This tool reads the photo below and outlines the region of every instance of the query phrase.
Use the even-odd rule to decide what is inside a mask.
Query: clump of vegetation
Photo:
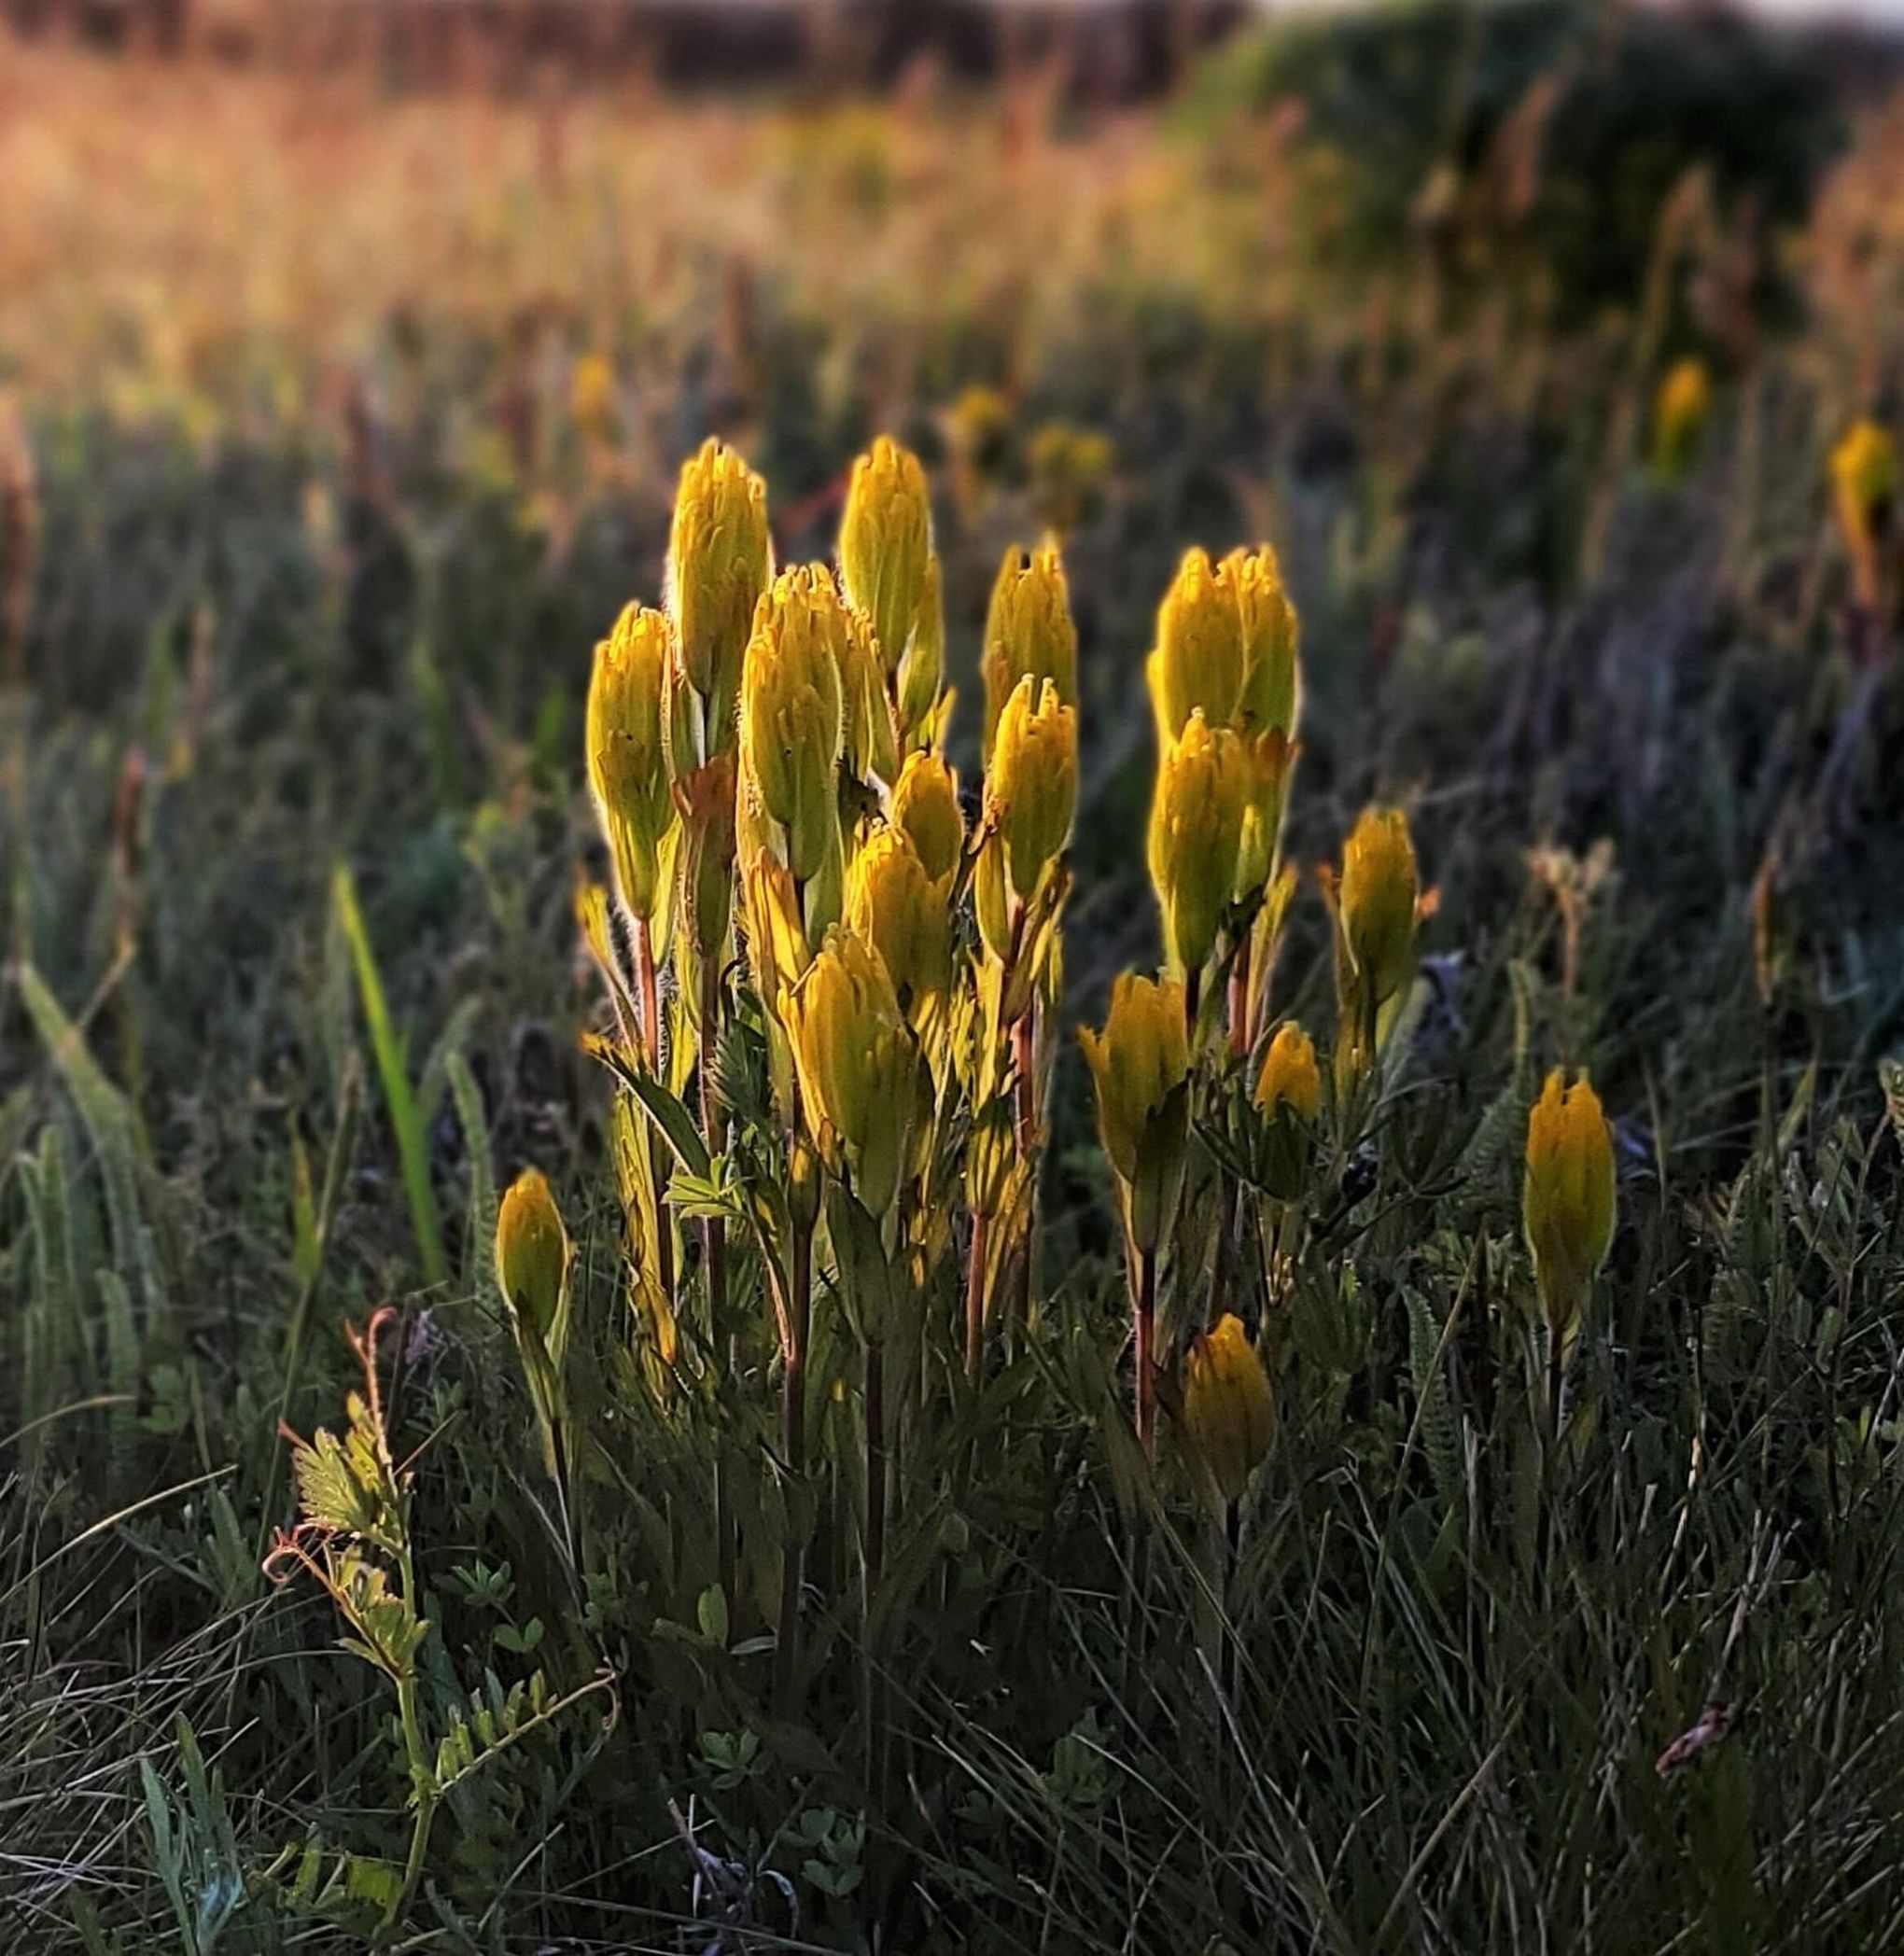
[[[269,77],[201,100],[197,77],[35,60],[50,91],[0,139],[22,203],[2,252],[0,468],[0,1901],[43,1948],[1222,1950],[1563,1944],[1884,1947],[1904,1881],[1897,1584],[1904,1085],[1899,524],[1886,333],[1888,124],[1875,122],[1807,235],[1802,333],[1722,332],[1729,233],[1670,217],[1626,267],[1631,313],[1575,330],[1538,303],[1540,267],[1503,264],[1498,310],[1469,319],[1419,253],[1319,268],[1253,129],[1182,136],[856,108],[621,122],[585,97],[521,115],[475,99],[287,116]],[[63,193],[87,131],[152,191],[137,232]],[[208,176],[255,156],[289,265],[204,209]],[[732,199],[683,189],[682,154],[743,185]],[[391,193],[340,207],[340,161]],[[93,119],[137,76],[142,117]]]

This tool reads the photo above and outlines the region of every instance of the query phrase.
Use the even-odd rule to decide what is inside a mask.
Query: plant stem
[[[874,1632],[875,1613],[883,1569],[887,1508],[884,1370],[883,1346],[875,1339],[866,1346],[863,1412],[865,1432],[865,1530],[862,1549],[862,1651],[865,1668],[864,1685],[868,1782],[875,1808],[882,1804],[885,1717],[880,1659]]]
[[[662,1079],[662,1051],[658,980],[651,929],[646,918],[636,917],[633,922],[635,957],[646,1061],[656,1081]],[[665,1161],[657,1142],[651,1134],[649,1141],[654,1188],[657,1279],[670,1308],[676,1302],[674,1254],[671,1225],[663,1189],[665,1178]]]
[[[1141,1250],[1137,1252],[1138,1281],[1134,1307],[1135,1362],[1134,1400],[1136,1432],[1146,1458],[1155,1458],[1155,1252]]]
[[[782,1427],[791,1491],[804,1496],[806,1472],[805,1397],[807,1348],[810,1329],[811,1228],[796,1222],[791,1244],[789,1306],[789,1348],[785,1355],[782,1389]],[[805,1516],[795,1516],[785,1556],[776,1656],[776,1698],[784,1713],[791,1713],[806,1550]]]
[[[710,1153],[719,1155],[724,1148],[724,1123],[714,1081],[714,1061],[722,1013],[723,999],[718,953],[701,957],[701,1030],[700,1091],[703,1134]],[[710,1331],[723,1320],[726,1297],[725,1228],[723,1219],[711,1215],[705,1220],[704,1237],[708,1286],[708,1320]]]
[[[984,1213],[974,1211],[972,1217],[971,1238],[968,1252],[965,1291],[965,1364],[968,1376],[975,1381],[981,1372],[986,1315],[986,1278],[990,1218]]]

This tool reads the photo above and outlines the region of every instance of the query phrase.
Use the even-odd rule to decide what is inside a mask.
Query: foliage
[[[1645,415],[1728,243],[1695,227],[1684,254],[1638,248],[1629,314],[1575,332],[1504,265],[1486,319],[1438,312],[1432,267],[1407,251],[1323,267],[1248,131],[1046,131],[1026,103],[621,118],[583,99],[371,105],[32,57],[42,86],[0,133],[0,1915],[30,1948],[1883,1948],[1904,1907],[1904,1719],[1899,1719],[1904,795],[1897,511],[1833,453],[1898,356],[1894,121],[1875,118],[1794,254],[1803,330],[1708,344],[1700,424],[1654,467]],[[893,791],[922,879],[894,844],[839,889],[874,940],[801,996],[858,1040],[802,1057],[826,1126],[787,1118],[802,1072],[759,982],[745,890],[670,916],[651,1011],[583,747],[591,650],[634,596],[662,611],[679,464],[720,433],[769,483],[782,560],[828,554],[853,462],[888,427],[930,489],[943,671],[913,625],[894,726],[965,782],[965,856],[1002,833],[984,785],[1029,798],[982,877],[923,841],[958,828],[934,769]],[[1301,682],[1244,697],[1247,660],[1158,613],[1186,549],[1267,538],[1300,624]],[[1544,1310],[1525,1179],[1528,1119],[1554,1067],[1573,1084],[1565,1141],[1617,1175],[1611,1241],[1561,1239],[1584,1275]],[[895,1109],[880,1090],[952,1024],[955,997],[1031,1024],[904,1121],[904,1157],[882,1217]],[[1148,1075],[1109,1074],[1108,1158],[1076,1034],[1173,951]],[[559,1338],[544,1337],[497,1200],[532,1166],[560,1206]],[[1157,745],[1196,728],[1213,779],[1248,766],[1247,808],[1160,826],[1149,886]],[[719,812],[720,742],[670,726],[645,820]],[[819,859],[855,840],[866,797],[788,796]],[[992,753],[1075,755],[1075,819]],[[68,194],[97,153],[139,188],[124,205]],[[905,517],[913,475],[897,454],[866,472]],[[892,1444],[869,1460],[869,1351]]]

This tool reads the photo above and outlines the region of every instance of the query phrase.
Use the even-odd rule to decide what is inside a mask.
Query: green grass
[[[1067,551],[1083,619],[1084,789],[1067,931],[1068,1013],[1097,1020],[1113,971],[1156,956],[1141,844],[1151,747],[1140,677],[1153,607],[1182,545],[1269,532],[1302,606],[1308,698],[1291,845],[1304,865],[1331,855],[1365,798],[1403,798],[1440,909],[1367,1159],[1322,1161],[1277,1358],[1278,1442],[1248,1502],[1235,1573],[1171,1452],[1154,1512],[1125,1411],[1125,1301],[1108,1186],[1074,1051],[1060,1059],[1037,1303],[975,1389],[954,1371],[920,1415],[877,1619],[899,1767],[880,1791],[864,1768],[848,1541],[820,1529],[798,1715],[775,1703],[770,1634],[791,1513],[757,1278],[740,1263],[726,1323],[685,1322],[676,1385],[662,1397],[620,1292],[608,1078],[577,1050],[601,1009],[576,950],[572,879],[594,847],[579,746],[588,650],[628,594],[658,594],[665,488],[563,479],[567,550],[551,554],[544,507],[457,470],[421,416],[381,502],[328,450],[28,402],[43,523],[23,692],[7,694],[0,1085],[0,1918],[30,1949],[407,1949],[1879,1950],[1904,1939],[1904,1097],[1880,1069],[1904,1044],[1904,696],[1893,641],[1864,720],[1817,475],[1844,396],[1802,330],[1727,387],[1692,479],[1662,486],[1606,443],[1631,387],[1625,346],[1463,316],[1397,348],[1373,306],[1308,338],[1105,269],[1105,302],[1028,371],[1022,416],[1085,418],[1116,441],[1115,482]],[[401,1926],[378,1932],[413,1833],[396,1702],[309,1581],[273,1586],[260,1564],[295,1506],[287,1426],[341,1429],[357,1370],[340,1331],[393,1304],[383,1381],[423,1613],[416,1716],[453,1762]],[[1560,1058],[1590,1066],[1619,1139],[1621,1225],[1589,1320],[1569,1446],[1544,1460],[1519,1356],[1533,1291],[1518,1218],[1524,1108]],[[527,1161],[551,1173],[579,1247],[568,1376],[593,1450],[567,1543],[488,1260],[497,1186]],[[756,451],[783,512],[834,478],[865,436],[866,404],[806,392],[848,325],[769,296],[755,325]],[[975,624],[1000,539],[1033,520],[1010,480],[978,511],[943,507],[959,763],[975,777]],[[1278,1006],[1325,1025],[1331,994],[1323,905],[1304,888],[1277,984]],[[1571,988],[1559,905],[1526,852],[1607,838],[1615,872],[1581,901]],[[1164,1290],[1167,1327],[1198,1310],[1216,1221],[1206,1171]],[[951,351],[892,416],[920,444],[985,357]],[[627,329],[689,372],[715,328],[693,314]],[[1729,1729],[1693,1764],[1662,1778],[1654,1760],[1717,1697]],[[1774,986],[1758,985],[1752,886],[1772,846]],[[840,1314],[819,1310],[815,1376],[853,1375]],[[314,483],[341,515],[346,552],[311,516]],[[1241,1651],[1225,1691],[1220,1612]],[[820,549],[824,515],[782,540]]]

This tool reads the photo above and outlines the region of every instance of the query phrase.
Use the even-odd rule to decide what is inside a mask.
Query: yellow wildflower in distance
[[[1269,1450],[1275,1431],[1274,1399],[1267,1371],[1239,1318],[1225,1312],[1211,1331],[1196,1334],[1186,1358],[1183,1404],[1184,1425],[1193,1446],[1226,1502],[1239,1501]]]
[[[1610,1130],[1597,1096],[1584,1074],[1569,1086],[1561,1069],[1549,1073],[1529,1117],[1523,1205],[1524,1223],[1544,1309],[1551,1332],[1564,1338],[1575,1329],[1590,1283],[1608,1252],[1616,1218],[1616,1175]]]

